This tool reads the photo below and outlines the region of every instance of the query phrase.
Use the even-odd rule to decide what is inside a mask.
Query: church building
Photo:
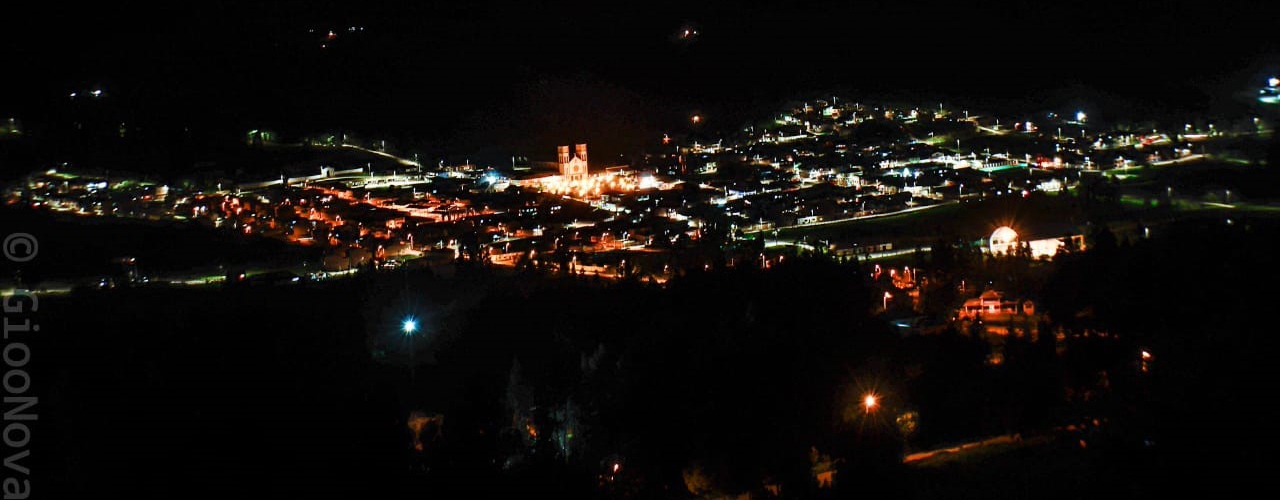
[[[588,170],[587,144],[576,144],[574,147],[574,152],[571,156],[569,146],[557,146],[558,154],[559,170],[562,177],[572,180],[586,178]]]

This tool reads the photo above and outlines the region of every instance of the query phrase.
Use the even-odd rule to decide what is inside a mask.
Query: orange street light
[[[863,404],[865,408],[868,413],[874,409],[879,405],[878,397],[873,394],[867,394],[863,399]]]

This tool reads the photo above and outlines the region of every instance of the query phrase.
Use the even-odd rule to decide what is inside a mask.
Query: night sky
[[[1202,109],[1273,68],[1279,48],[1273,8],[1263,3],[1135,2],[1131,5],[1089,5],[1073,3],[758,2],[630,2],[622,6],[588,3],[547,7],[537,2],[414,2],[408,6],[377,2],[293,2],[263,6],[245,2],[191,6],[49,5],[12,17],[2,47],[7,64],[0,114],[17,115],[32,127],[69,115],[67,92],[99,86],[107,91],[116,114],[155,130],[196,130],[200,134],[238,136],[250,128],[271,128],[290,138],[339,128],[367,138],[385,138],[416,150],[493,159],[516,153],[548,154],[552,145],[584,140],[611,154],[631,151],[661,131],[681,131],[690,113],[703,113],[707,130],[731,128],[775,110],[783,101],[836,90],[925,101],[964,99],[1019,100],[1045,106],[1100,103],[1109,97],[1149,108],[1172,104]],[[687,39],[678,36],[687,27],[698,33]]]

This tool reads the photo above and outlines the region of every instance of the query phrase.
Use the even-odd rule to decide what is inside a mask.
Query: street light
[[[863,397],[863,405],[868,413],[877,408],[879,404],[878,397],[874,394],[869,393]]]
[[[415,352],[413,340],[414,334],[418,328],[418,324],[416,319],[412,317],[408,317],[401,322],[401,330],[409,342],[409,359],[410,383],[412,384],[416,379],[416,366],[414,358]]]

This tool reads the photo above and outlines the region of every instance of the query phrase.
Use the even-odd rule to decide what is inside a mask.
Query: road
[[[766,230],[752,231],[750,234],[798,228],[808,228],[817,227],[834,224],[902,215],[931,209],[959,203],[956,199],[936,204],[909,208],[897,211],[860,216],[817,222],[806,224],[799,224],[787,226],[781,226]]]

